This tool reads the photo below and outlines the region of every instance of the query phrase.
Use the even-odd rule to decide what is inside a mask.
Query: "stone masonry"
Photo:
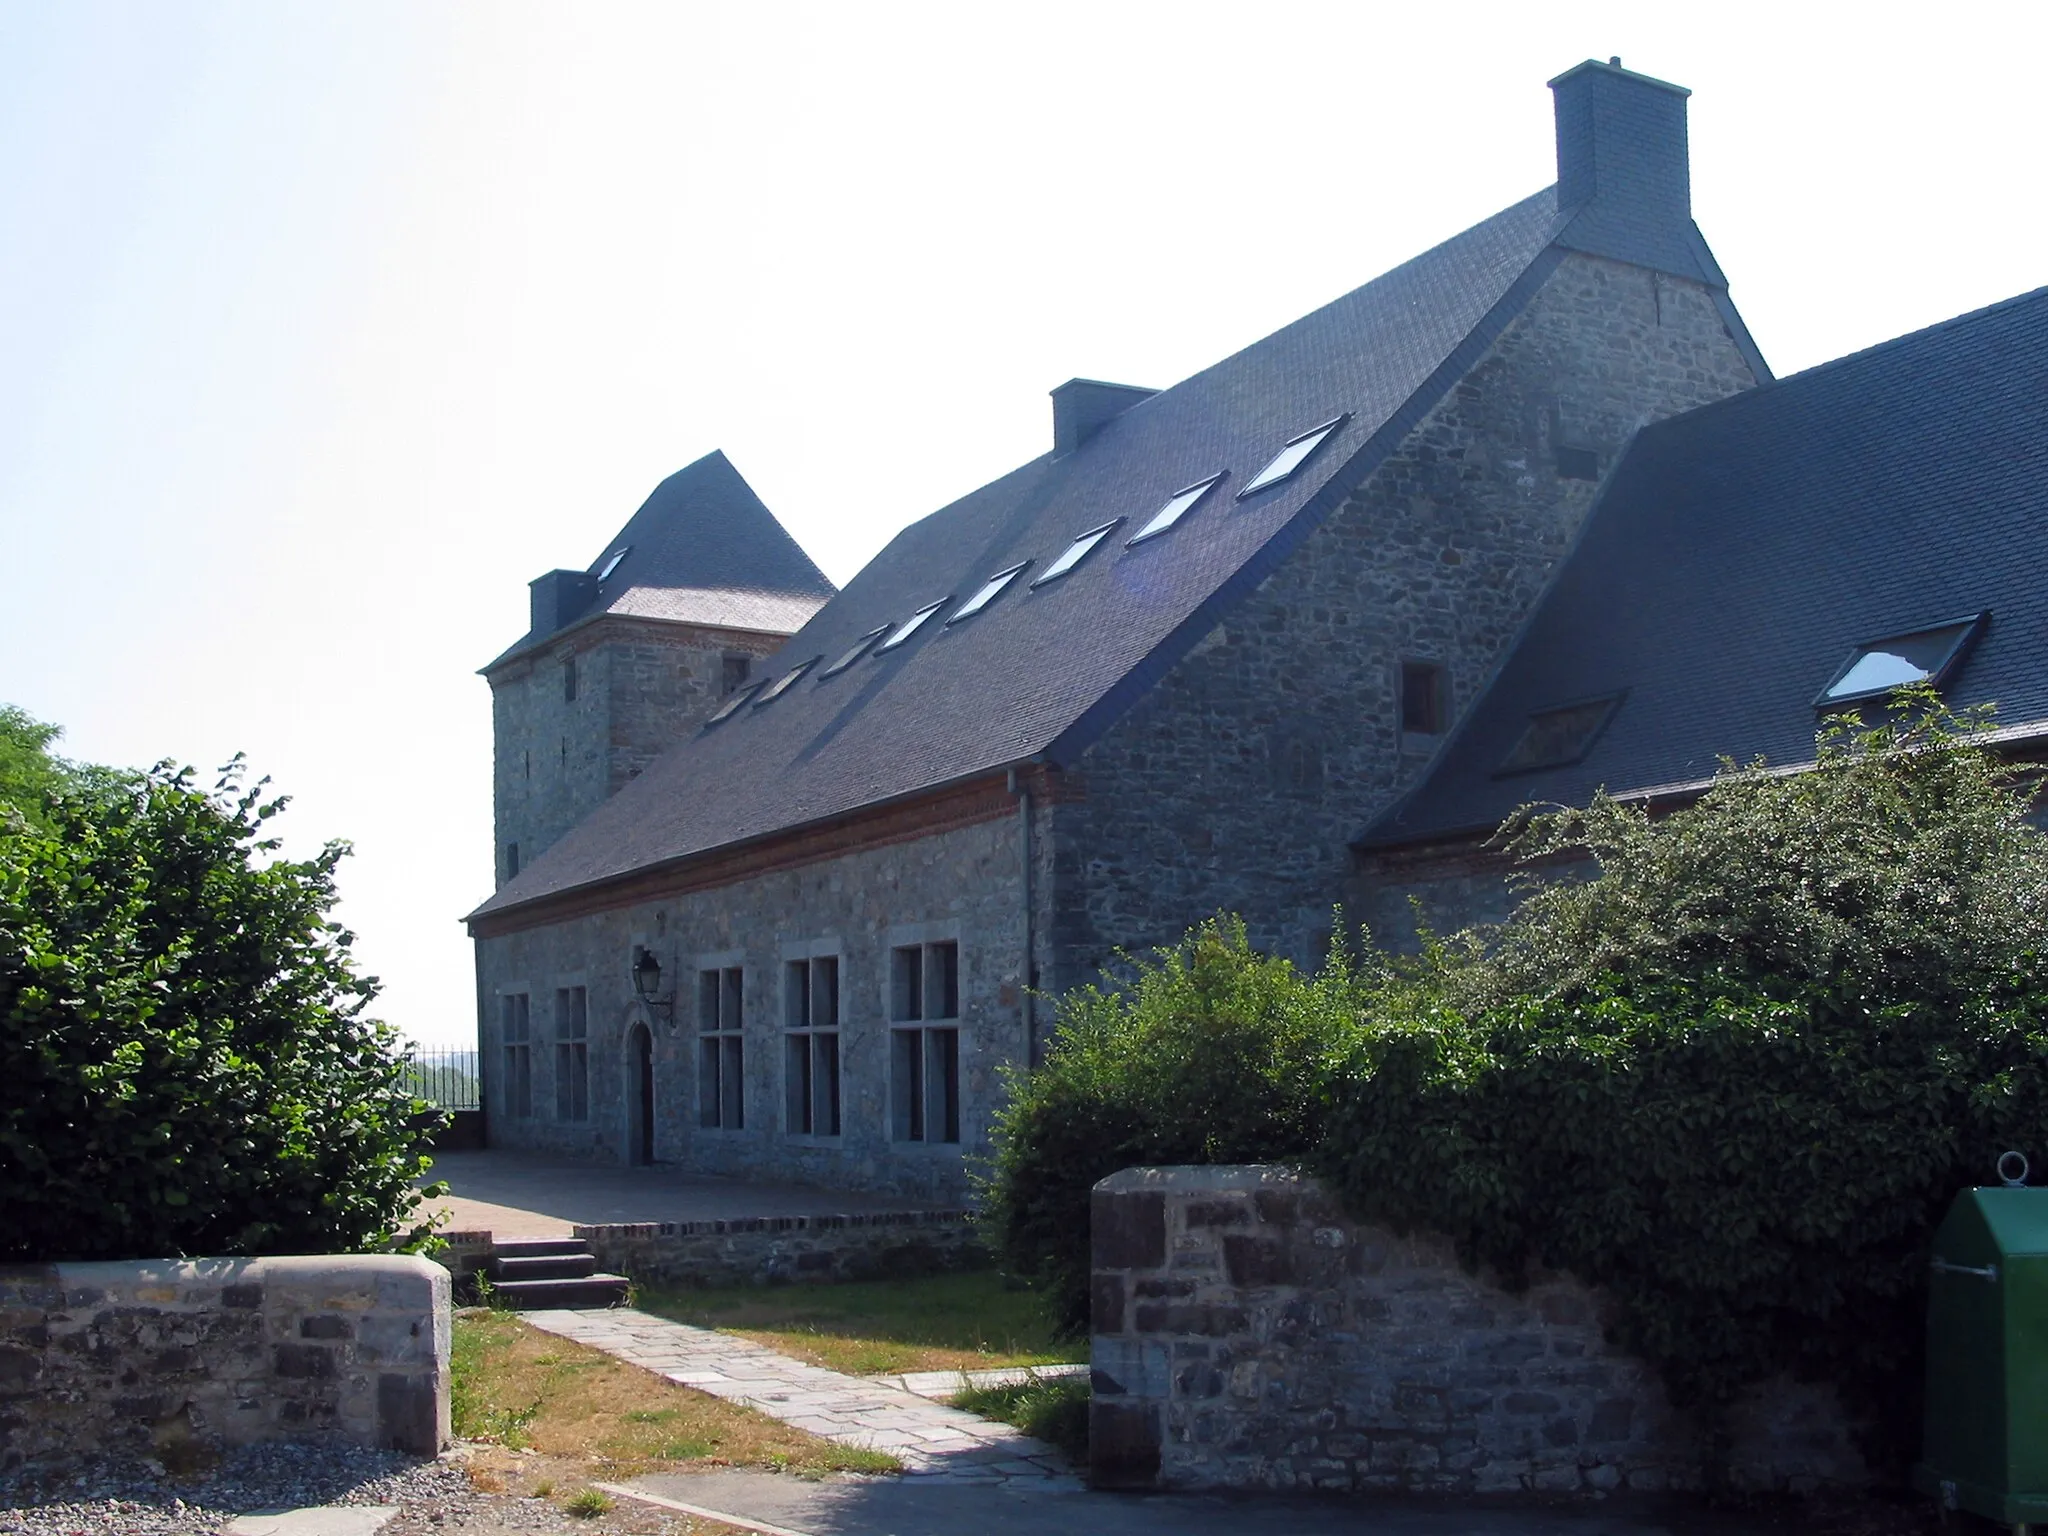
[[[991,1261],[967,1213],[960,1211],[925,1211],[658,1223],[577,1225],[573,1235],[586,1243],[601,1268],[630,1276],[635,1282],[703,1287],[753,1286],[904,1278],[983,1267]]]
[[[1322,1190],[1295,1171],[1271,1166],[1131,1169],[1098,1183],[1093,1196],[1092,1474],[1097,1484],[1120,1487],[1591,1493],[1700,1487],[1714,1470],[1703,1426],[1670,1406],[1648,1367],[1606,1342],[1604,1297],[1566,1274],[1538,1273],[1521,1293],[1462,1269],[1447,1239],[1405,1235],[1349,1221]],[[1864,1482],[1867,1474],[1840,1406],[1828,1389],[1780,1381],[1737,1406],[1721,1471],[1740,1489],[1800,1491]]]
[[[91,1455],[156,1458],[174,1471],[200,1465],[224,1448],[269,1440],[333,1439],[432,1456],[450,1441],[450,1280],[445,1268],[412,1256],[367,1255],[71,1264],[0,1269],[0,1470]]]
[[[660,752],[710,715],[724,697],[727,657],[749,664],[773,652],[788,637],[603,614],[592,622],[572,626],[545,646],[491,670],[495,738],[494,789],[497,885],[512,877],[507,848],[516,844],[521,865],[530,864],[568,829],[645,768]],[[570,699],[565,672],[575,669],[575,697]]]
[[[654,1157],[708,1174],[763,1177],[884,1192],[955,1208],[968,1198],[967,1158],[986,1152],[1001,1070],[1027,1060],[1022,856],[1016,814],[998,779],[987,795],[997,817],[921,836],[478,940],[482,1035],[493,1146],[629,1161],[638,1087],[629,1046],[633,1030],[647,1030],[654,1073]],[[958,944],[959,1141],[901,1139],[889,1017],[890,952],[901,945]],[[793,1129],[787,1099],[789,1064],[784,991],[787,962],[821,956],[838,960],[841,1127],[836,1136]],[[698,973],[728,967],[743,972],[744,1117],[738,1127],[704,1125]],[[552,1015],[557,990],[579,987],[588,999],[588,1104],[584,1119],[562,1118],[557,1073],[564,1060]],[[519,1116],[507,1099],[502,998],[529,998],[532,1114]],[[650,1009],[636,998],[630,969],[641,946],[657,955],[670,999]]]
[[[1560,472],[1559,448],[1592,449],[1604,475],[1639,426],[1753,386],[1756,382],[1707,289],[1643,269],[1576,253],[1565,258],[1496,344],[1326,522],[1086,754],[1078,769],[1086,796],[1050,818],[1056,886],[1052,991],[1088,979],[1114,951],[1170,942],[1193,923],[1222,909],[1244,914],[1256,944],[1304,959],[1319,953],[1350,880],[1348,841],[1421,774],[1441,737],[1403,737],[1399,689],[1403,660],[1441,666],[1452,717],[1483,691],[1593,502],[1598,484]]]

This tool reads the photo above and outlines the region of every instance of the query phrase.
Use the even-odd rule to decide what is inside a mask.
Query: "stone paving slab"
[[[398,1506],[320,1506],[244,1514],[229,1522],[223,1529],[226,1536],[375,1536],[399,1511]]]
[[[520,1314],[532,1326],[600,1350],[693,1389],[748,1406],[837,1443],[895,1455],[909,1475],[996,1484],[1017,1480],[1075,1483],[1065,1458],[1053,1446],[909,1391],[896,1379],[852,1377],[788,1357],[752,1341],[655,1317],[629,1308],[597,1311],[537,1311]]]

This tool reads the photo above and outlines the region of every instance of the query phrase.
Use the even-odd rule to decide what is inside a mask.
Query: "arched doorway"
[[[628,1081],[629,1158],[634,1165],[648,1165],[654,1162],[655,1093],[652,1035],[644,1024],[635,1024],[628,1033]]]

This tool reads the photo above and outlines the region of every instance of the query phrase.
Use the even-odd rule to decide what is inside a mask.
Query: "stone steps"
[[[582,1239],[506,1239],[495,1243],[487,1268],[495,1297],[504,1305],[519,1311],[608,1308],[625,1305],[631,1285],[625,1276],[597,1272],[597,1262]]]

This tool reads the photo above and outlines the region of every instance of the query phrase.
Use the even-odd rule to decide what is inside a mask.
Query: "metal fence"
[[[479,1053],[474,1050],[433,1050],[416,1048],[406,1052],[407,1084],[416,1096],[448,1110],[477,1110],[482,1107]]]

